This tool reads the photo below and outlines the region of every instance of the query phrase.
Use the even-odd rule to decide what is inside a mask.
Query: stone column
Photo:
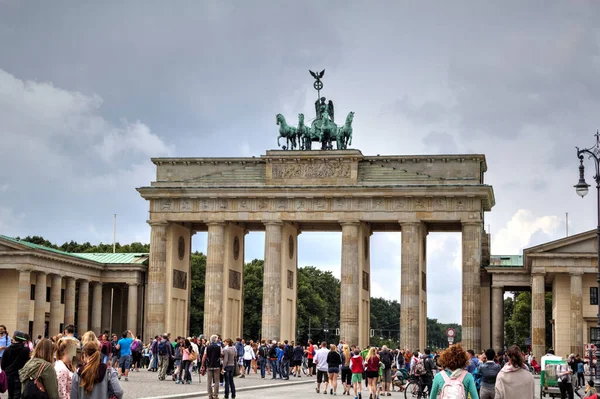
[[[127,329],[131,330],[135,334],[137,334],[137,322],[138,300],[138,284],[128,284],[128,302],[127,325]]]
[[[32,334],[32,339],[36,340],[38,335],[45,336],[45,315],[46,301],[47,279],[47,274],[43,272],[36,272],[35,296],[33,329]]]
[[[504,293],[504,287],[500,285],[492,285],[492,310],[491,314],[492,318],[492,346],[497,352],[504,349],[504,325],[503,321],[504,313],[504,301],[503,297]]]
[[[49,322],[48,333],[49,337],[52,337],[60,333],[60,325],[64,317],[64,313],[61,314],[61,302],[62,276],[54,274],[52,275],[50,303],[50,318]]]
[[[545,353],[545,343],[546,339],[545,328],[545,275],[542,273],[537,273],[533,272],[532,275],[532,345],[533,355],[539,360]]]
[[[582,353],[584,349],[583,344],[583,323],[582,300],[582,272],[580,271],[570,273],[570,307],[571,311],[570,330],[570,352],[575,354]]]
[[[101,327],[100,331],[101,333],[106,330],[111,330],[112,314],[111,308],[112,296],[112,290],[111,286],[107,284],[102,284],[102,301]]]
[[[360,295],[359,295],[361,276],[361,272],[359,262],[359,221],[353,221],[351,222],[342,222],[342,242],[341,265],[340,306],[340,339],[349,344],[359,344],[359,325]]]
[[[19,280],[17,304],[17,323],[16,328],[21,331],[28,332],[29,330],[29,315],[30,301],[31,279],[31,270],[19,268]]]
[[[89,316],[89,281],[83,279],[79,281],[79,294],[78,313],[77,332],[80,337],[89,330],[89,326],[88,322]]]
[[[204,325],[203,332],[205,337],[209,338],[213,334],[223,334],[223,319],[222,319],[224,307],[223,301],[224,289],[224,246],[225,222],[212,222],[208,224],[208,241],[205,286]]]
[[[75,311],[76,289],[76,282],[74,278],[70,277],[66,277],[65,302],[64,306],[65,308],[64,322],[65,326],[70,325],[75,325]]]
[[[146,309],[146,327],[145,336],[150,337],[165,333],[166,301],[166,249],[167,239],[166,232],[168,224],[165,222],[150,222],[151,230],[150,255],[148,274],[147,296]]]
[[[281,257],[282,231],[283,223],[279,221],[269,221],[265,222],[265,243],[264,266],[263,298],[262,313],[262,331],[261,338],[268,340],[280,340],[281,299],[281,286],[282,282],[281,271]]]
[[[401,306],[400,329],[400,347],[412,350],[418,349],[419,339],[419,322],[420,318],[419,273],[420,237],[421,222],[401,223],[402,232],[401,261]]]
[[[102,321],[102,307],[103,303],[102,286],[102,282],[96,282],[93,284],[92,299],[91,326],[91,330],[95,332],[98,335],[102,333],[101,327]]]
[[[481,351],[481,312],[480,307],[481,303],[480,288],[481,249],[482,231],[482,225],[480,221],[475,222],[467,222],[462,224],[462,261],[463,265],[462,276],[462,342],[465,349],[473,349],[476,353]]]

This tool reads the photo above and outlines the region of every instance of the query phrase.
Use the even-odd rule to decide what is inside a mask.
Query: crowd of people
[[[197,374],[199,383],[205,376],[208,399],[218,399],[219,387],[224,387],[224,399],[236,398],[235,377],[245,378],[253,374],[262,379],[285,379],[316,376],[316,393],[353,396],[359,398],[378,399],[382,396],[392,396],[392,392],[414,389],[420,398],[534,399],[533,374],[540,371],[540,365],[532,355],[525,355],[515,346],[497,354],[492,348],[477,354],[472,350],[464,350],[459,343],[441,352],[406,350],[370,347],[362,348],[341,341],[337,344],[314,344],[310,339],[305,346],[299,342],[249,341],[211,336],[208,341],[201,337],[173,337],[165,333],[145,343],[130,330],[119,335],[106,332],[98,335],[89,330],[78,339],[74,335],[74,326],[67,326],[63,333],[49,339],[40,337],[33,341],[25,332],[17,331],[10,338],[4,326],[0,325],[0,368],[7,377],[8,399],[34,397],[41,390],[51,399],[76,399],[121,398],[124,393],[119,381],[128,381],[131,371],[138,372],[142,369],[157,373],[158,381],[170,380],[176,384],[192,384],[192,374]],[[566,356],[567,362],[556,370],[562,399],[573,399],[574,394],[583,397],[597,399],[593,381],[585,382],[586,362],[578,355]],[[585,392],[578,393],[585,384]]]

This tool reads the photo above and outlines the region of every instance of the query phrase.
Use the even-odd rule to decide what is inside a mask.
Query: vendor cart
[[[540,380],[540,398],[549,397],[553,398],[556,397],[560,397],[560,391],[558,387],[558,382],[557,367],[560,365],[567,365],[566,361],[559,357],[554,356],[550,359],[544,359],[541,371]]]

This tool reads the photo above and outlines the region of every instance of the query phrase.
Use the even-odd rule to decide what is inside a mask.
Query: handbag
[[[7,378],[6,373],[2,370],[0,370],[0,393],[4,393],[7,391],[8,387]]]
[[[196,352],[192,351],[191,351],[188,357],[188,360],[191,362],[195,362],[193,361],[197,360],[197,356]]]
[[[39,368],[35,379],[30,378],[26,385],[21,397],[24,399],[49,399],[49,397],[42,382],[39,380],[40,376],[47,365],[47,363],[43,363]]]
[[[240,368],[237,364],[237,361],[236,364],[234,367],[234,371],[233,376],[236,377],[240,376],[241,374]]]
[[[117,399],[117,397],[114,393],[114,390],[111,383],[112,368],[109,366],[107,369],[107,374],[105,378],[106,378],[108,384],[107,389],[107,393],[108,399]]]

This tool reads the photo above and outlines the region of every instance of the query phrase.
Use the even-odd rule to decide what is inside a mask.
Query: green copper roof
[[[73,257],[80,259],[86,259],[78,255],[81,254],[70,253],[52,248],[36,244],[6,236],[0,234],[0,238],[5,240],[26,246],[33,249],[37,249],[46,251],[62,255]]]
[[[489,267],[523,267],[523,255],[491,255],[490,259],[490,263]]]
[[[49,252],[75,258],[79,260],[85,260],[103,264],[144,264],[148,259],[149,255],[146,253],[71,253],[44,246],[2,235],[0,235],[0,239],[23,245],[30,248]]]
[[[76,255],[83,258],[100,263],[107,264],[133,264],[137,263],[141,264],[145,262],[148,258],[148,253],[77,253]]]

